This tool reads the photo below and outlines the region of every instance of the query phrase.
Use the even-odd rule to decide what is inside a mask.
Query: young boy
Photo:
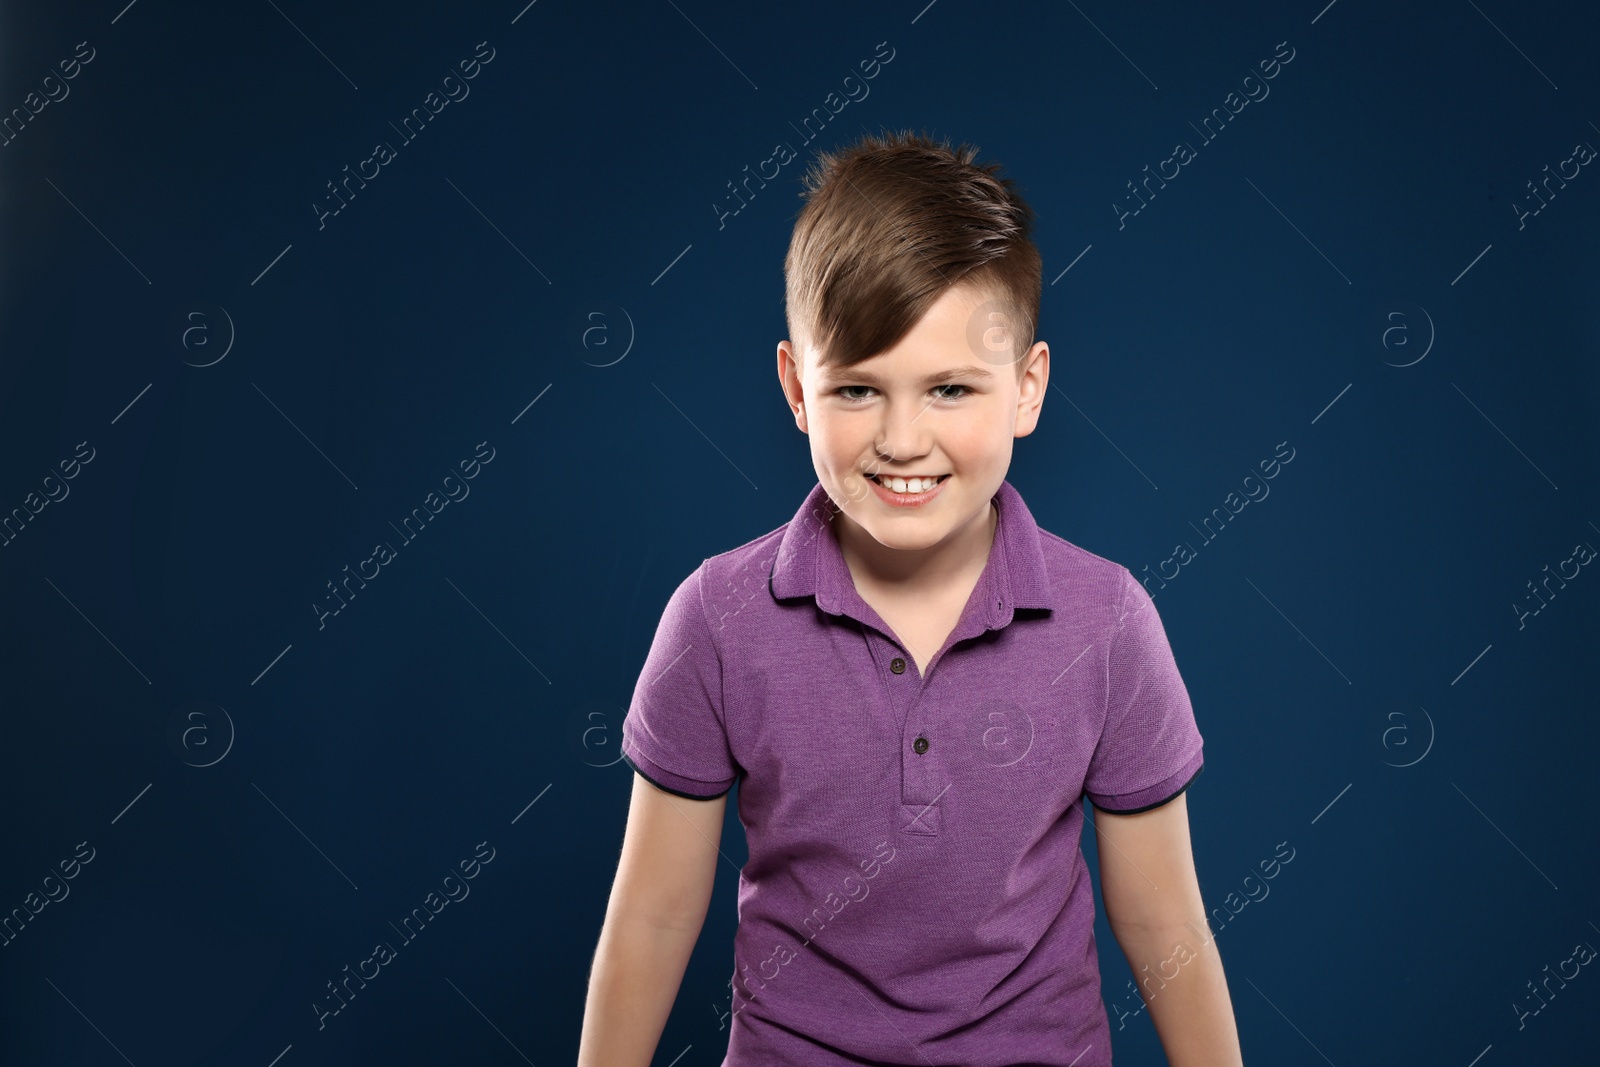
[[[867,138],[814,162],[786,262],[788,328],[776,362],[796,425],[808,436],[818,483],[785,526],[703,562],[670,596],[623,725],[622,752],[636,773],[621,860],[592,968],[579,1067],[646,1067],[654,1052],[709,905],[728,790],[736,783],[750,858],[740,873],[727,1065],[940,1064],[1105,1067],[1113,1062],[1093,932],[1094,894],[1080,845],[1086,797],[1096,805],[1103,901],[1170,1062],[1177,1067],[1242,1063],[1231,1004],[1192,865],[1184,791],[1202,767],[1202,737],[1152,599],[1126,569],[1039,528],[1007,475],[1013,440],[1035,430],[1048,383],[1048,345],[1032,342],[1041,289],[1041,260],[1028,235],[1033,212],[992,164],[974,165],[975,152],[907,133]]]

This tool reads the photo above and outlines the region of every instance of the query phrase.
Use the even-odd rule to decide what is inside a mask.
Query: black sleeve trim
[[[1120,810],[1104,808],[1095,803],[1096,810],[1111,814],[1126,815],[1141,813],[1156,808],[1169,802],[1187,790],[1204,768],[1203,763],[1180,788],[1166,798],[1138,808]]]
[[[709,795],[698,795],[683,792],[664,785],[643,772],[635,763],[624,754],[620,754],[625,763],[645,780],[657,788],[674,795],[688,799],[699,800],[714,800],[726,794],[732,789],[732,785],[717,793]]]

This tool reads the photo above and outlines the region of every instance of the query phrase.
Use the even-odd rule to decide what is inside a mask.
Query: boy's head
[[[790,338],[778,345],[778,373],[798,426],[808,435],[818,478],[837,505],[886,549],[928,549],[973,532],[989,519],[989,502],[1008,471],[1013,439],[1033,432],[1048,376],[1048,346],[1032,342],[1041,291],[1041,258],[1028,236],[1033,212],[992,163],[977,166],[975,146],[950,147],[922,136],[902,133],[865,137],[851,146],[818,155],[809,172],[785,267]],[[866,479],[923,474],[943,478],[933,498],[921,506],[893,506]]]

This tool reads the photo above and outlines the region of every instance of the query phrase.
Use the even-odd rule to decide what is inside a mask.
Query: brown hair
[[[822,364],[850,367],[895,346],[950,287],[963,282],[1004,306],[1019,376],[1037,324],[1041,289],[1042,258],[1028,235],[1034,215],[1009,178],[996,178],[1000,163],[974,164],[978,148],[965,142],[952,150],[948,142],[905,131],[864,136],[852,145],[818,153],[804,179],[804,206],[798,214],[785,262],[786,310],[791,337],[806,360],[808,346]]]

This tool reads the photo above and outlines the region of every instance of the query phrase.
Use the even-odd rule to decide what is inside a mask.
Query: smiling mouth
[[[890,488],[885,478],[891,479],[898,478],[907,481],[919,479],[925,479],[931,476],[915,476],[915,478],[902,476],[888,476],[869,474],[864,474],[865,477],[886,488]],[[950,477],[949,473],[931,477],[936,484],[941,483]]]

